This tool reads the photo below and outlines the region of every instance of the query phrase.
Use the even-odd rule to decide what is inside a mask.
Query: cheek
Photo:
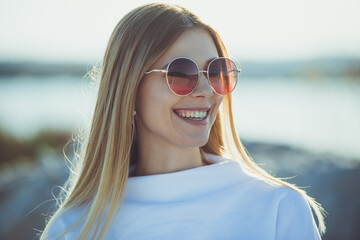
[[[136,102],[136,110],[144,123],[144,124],[149,125],[149,124],[153,125],[161,121],[165,121],[170,115],[172,107],[175,103],[174,95],[169,91],[165,81],[162,79],[144,79],[138,90]]]
[[[214,115],[216,116],[217,113],[219,109],[219,105],[220,106],[222,102],[224,97],[222,96],[217,96],[215,100]]]
[[[140,112],[145,111],[153,106],[156,106],[156,102],[158,102],[160,97],[160,94],[162,90],[162,87],[158,78],[145,78],[143,79],[142,79],[137,92],[136,105],[136,110]]]
[[[212,120],[211,118],[211,127],[212,127],[214,123],[217,116],[218,111],[223,99],[223,96],[217,96],[217,97],[214,101],[214,108],[212,113],[211,116]]]

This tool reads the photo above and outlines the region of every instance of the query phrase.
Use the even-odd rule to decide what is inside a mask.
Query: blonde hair
[[[198,28],[206,30],[214,40],[219,56],[228,56],[224,45],[216,31],[204,23],[196,16],[188,10],[182,7],[156,3],[144,5],[135,9],[122,18],[115,28],[110,38],[101,67],[98,95],[91,126],[76,158],[74,167],[68,180],[64,187],[58,209],[49,222],[40,239],[45,239],[50,224],[67,210],[81,206],[87,205],[86,211],[74,224],[68,227],[62,236],[72,229],[81,224],[81,231],[76,239],[102,239],[120,208],[129,172],[130,165],[136,163],[136,137],[133,116],[137,88],[144,74],[157,59],[166,52],[179,36],[189,29]],[[302,190],[270,175],[262,169],[250,158],[236,133],[232,113],[231,94],[224,97],[213,126],[207,144],[200,149],[204,152],[229,157],[242,163],[245,169],[250,173],[273,184],[286,186],[296,191],[305,198],[314,211],[318,220],[320,232],[325,232],[325,227],[322,214],[322,208]]]

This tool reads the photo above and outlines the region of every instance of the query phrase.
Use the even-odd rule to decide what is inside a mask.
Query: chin
[[[186,147],[193,147],[191,148],[197,147],[201,147],[207,144],[209,137],[210,136],[205,136],[207,137],[198,138],[194,139],[196,138],[187,139],[189,140],[183,142],[185,148]]]

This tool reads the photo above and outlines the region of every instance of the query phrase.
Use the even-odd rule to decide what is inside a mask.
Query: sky
[[[264,60],[269,61],[305,59],[324,57],[355,57],[360,58],[360,0],[247,0],[197,1],[193,0],[177,1],[166,1],[161,2],[181,5],[190,9],[204,21],[214,27],[220,34],[230,54],[241,60]],[[29,61],[52,62],[95,62],[102,59],[108,39],[117,22],[128,12],[139,5],[154,1],[86,0],[60,0],[55,1],[45,0],[0,0],[0,61]]]

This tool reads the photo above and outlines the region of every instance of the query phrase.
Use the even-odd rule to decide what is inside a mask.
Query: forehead
[[[162,67],[168,63],[173,59],[177,57],[186,57],[190,58],[196,62],[199,67],[203,67],[205,63],[214,58],[218,57],[218,53],[214,42],[212,38],[208,32],[202,29],[191,29],[183,33],[173,44],[158,61],[154,64],[158,67]]]

